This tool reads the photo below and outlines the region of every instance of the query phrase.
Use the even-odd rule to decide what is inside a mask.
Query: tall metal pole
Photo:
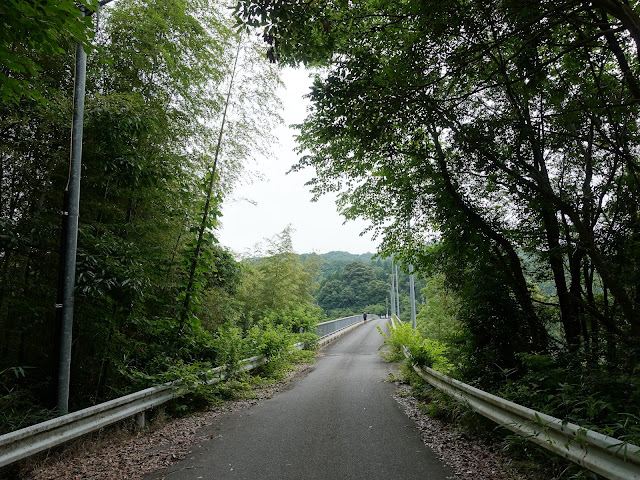
[[[416,316],[415,293],[414,277],[413,273],[414,269],[412,263],[409,266],[410,278],[409,276],[410,286],[411,313],[412,328],[416,330]]]
[[[395,295],[394,274],[390,274],[391,284],[391,291],[390,295],[391,307],[391,312],[392,316],[396,316],[396,308]]]
[[[64,197],[60,260],[60,265],[56,311],[58,322],[58,345],[57,410],[60,415],[68,412],[74,301],[80,193],[82,162],[82,149],[87,55],[82,45],[77,42],[76,47],[71,145],[68,183],[65,189]],[[82,14],[86,16],[93,14],[81,5]],[[113,0],[101,0],[98,7],[103,7]]]
[[[78,228],[81,170],[82,160],[83,121],[86,78],[86,66],[87,56],[82,45],[78,43],[76,47],[75,74],[75,85],[74,89],[70,163],[68,184],[65,189],[65,204],[63,214],[63,243],[61,247],[61,253],[64,257],[61,275],[61,294],[59,294],[59,302],[56,306],[59,311],[60,325],[59,334],[57,408],[59,414],[68,413],[71,355],[75,280]]]
[[[395,265],[395,272],[396,280],[395,285],[396,293],[395,291],[396,297],[396,309],[398,317],[400,317],[399,287],[399,280],[398,267],[399,266]]]

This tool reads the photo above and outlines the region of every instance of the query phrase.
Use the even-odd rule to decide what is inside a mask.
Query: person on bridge
[[[366,311],[363,315],[363,321],[366,322],[367,320],[367,315]]]

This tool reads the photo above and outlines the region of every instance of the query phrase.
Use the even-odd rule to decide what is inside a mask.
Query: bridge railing
[[[640,480],[640,447],[576,425],[520,405],[488,393],[442,374],[430,368],[413,365],[414,369],[419,376],[436,388],[445,392],[478,413],[544,448],[562,456],[610,480]],[[404,352],[406,357],[411,358],[406,346]],[[394,318],[390,321],[391,328],[395,328]]]
[[[334,320],[320,323],[316,325],[316,331],[317,335],[321,338],[341,330],[357,323],[364,320],[362,315],[355,315]]]

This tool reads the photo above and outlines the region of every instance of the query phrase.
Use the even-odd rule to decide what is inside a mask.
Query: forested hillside
[[[315,300],[329,318],[337,318],[366,312],[384,316],[390,309],[390,279],[393,269],[393,261],[389,259],[373,259],[373,254],[352,254],[345,252],[330,252],[319,256],[323,261],[320,267],[320,273],[317,280],[318,286],[314,293]],[[401,316],[406,319],[410,319],[409,277],[407,273],[400,270],[399,290]],[[417,311],[419,311],[424,300],[420,295],[421,288],[425,285],[424,281],[416,277],[415,289],[417,296]]]

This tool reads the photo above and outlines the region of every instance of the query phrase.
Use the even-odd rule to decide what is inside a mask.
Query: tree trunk
[[[436,130],[432,127],[430,133],[436,149],[436,158],[440,172],[445,183],[445,188],[459,209],[466,217],[469,222],[482,233],[495,242],[504,253],[503,259],[506,273],[511,277],[512,282],[511,287],[517,301],[524,313],[533,349],[544,351],[547,347],[547,336],[544,326],[536,314],[533,305],[527,283],[520,260],[512,244],[501,234],[494,229],[476,212],[466,203],[454,185],[446,164],[446,160]]]
[[[561,318],[565,334],[565,338],[570,349],[574,350],[579,347],[579,320],[576,313],[576,309],[567,285],[565,273],[562,249],[559,242],[560,232],[555,210],[546,205],[541,212],[546,234],[549,259],[549,264],[552,271],[560,308]]]

